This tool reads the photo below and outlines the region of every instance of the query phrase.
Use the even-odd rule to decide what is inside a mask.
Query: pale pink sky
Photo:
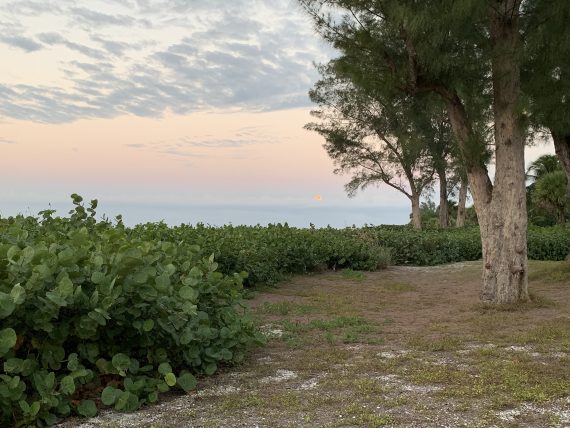
[[[204,221],[219,224],[288,221],[293,224],[344,225],[368,223],[404,223],[408,221],[408,199],[386,187],[372,188],[349,201],[342,187],[349,178],[334,176],[332,163],[324,151],[320,137],[302,128],[311,119],[307,92],[317,77],[312,61],[326,61],[333,53],[314,33],[309,22],[293,0],[198,0],[186,3],[173,0],[10,0],[0,3],[0,97],[0,179],[5,184],[0,191],[0,216],[21,212],[34,213],[50,204],[63,210],[69,209],[69,194],[76,192],[88,199],[99,198],[103,211],[112,215],[122,212],[129,223],[165,219],[172,223]],[[548,145],[529,149],[528,161],[553,149]]]
[[[342,213],[343,208],[365,208],[368,216],[371,209],[387,210],[383,221],[397,221],[406,212],[407,202],[390,189],[371,190],[350,201],[342,190],[346,178],[332,175],[333,164],[324,151],[320,137],[303,129],[303,125],[311,120],[308,109],[299,108],[265,113],[227,112],[194,113],[187,115],[168,115],[160,119],[125,116],[109,119],[91,119],[62,124],[43,124],[13,120],[0,124],[0,134],[8,143],[1,144],[0,179],[11,184],[0,190],[4,215],[13,214],[14,209],[39,209],[51,202],[57,207],[67,206],[69,193],[77,192],[88,198],[97,198],[122,212],[132,215],[136,205],[155,204],[159,213],[159,206],[179,205],[218,206],[231,211],[234,206],[272,206],[284,213],[267,221],[287,221],[287,211],[307,208],[312,216],[339,209],[341,225],[374,220]],[[319,218],[307,218],[305,224],[319,222]],[[397,214],[397,218],[389,217],[392,206]],[[147,220],[160,220],[154,213]],[[321,195],[322,201],[315,201],[315,195]],[[138,214],[136,221],[146,220]],[[201,221],[210,220],[202,214]]]

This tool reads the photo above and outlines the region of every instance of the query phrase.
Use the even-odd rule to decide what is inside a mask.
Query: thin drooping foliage
[[[318,32],[340,52],[339,62],[354,85],[369,93],[379,93],[387,99],[410,98],[418,100],[435,95],[445,106],[474,200],[480,226],[484,263],[482,301],[499,304],[527,300],[527,222],[524,151],[529,124],[529,112],[524,110],[529,97],[523,96],[522,87],[531,87],[543,77],[521,73],[524,68],[532,69],[530,58],[546,43],[568,46],[567,33],[549,27],[544,23],[561,11],[566,12],[563,0],[457,0],[396,1],[392,0],[299,0],[313,20]],[[554,76],[564,75],[567,60],[548,54],[549,66],[556,65]],[[496,171],[492,180],[486,167],[490,152],[494,156]],[[565,103],[567,90],[556,88],[559,99]],[[535,95],[532,105],[539,106]]]

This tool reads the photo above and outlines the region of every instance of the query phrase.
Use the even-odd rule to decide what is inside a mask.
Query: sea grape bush
[[[380,244],[392,250],[393,263],[397,265],[407,265],[428,266],[455,262],[477,260],[482,257],[481,242],[478,228],[469,228],[442,230],[438,229],[430,229],[419,231],[406,227],[380,226],[367,228],[370,233],[375,233],[377,239]]]
[[[374,270],[385,267],[392,262],[389,250],[380,245],[373,234],[357,229],[312,228],[302,229],[279,224],[266,226],[233,226],[213,227],[200,224],[196,226],[184,225],[170,228],[163,222],[136,226],[133,230],[132,234],[145,236],[150,239],[177,240],[196,243],[207,254],[215,254],[221,271],[227,274],[244,271],[248,273],[245,285],[273,285],[293,273],[304,273],[326,269],[349,268],[356,270]]]
[[[374,234],[380,246],[390,248],[392,257],[392,262],[397,265],[409,265],[428,266],[456,262],[477,260],[482,257],[481,243],[478,227],[473,227],[443,230],[439,229],[430,229],[418,231],[406,226],[378,226],[365,228],[367,235]],[[543,260],[562,261],[570,252],[570,228],[557,226],[551,227],[542,227],[530,226],[528,233],[528,257],[532,260]]]
[[[47,426],[70,414],[94,416],[101,404],[130,412],[145,403],[156,402],[159,393],[175,387],[187,391],[196,387],[196,374],[213,374],[220,365],[240,361],[248,349],[261,341],[252,321],[240,305],[244,274],[225,275],[217,271],[218,265],[212,256],[205,257],[200,248],[189,242],[149,239],[129,232],[122,224],[95,220],[96,200],[87,208],[83,207],[80,196],[74,195],[75,208],[69,218],[54,218],[51,211],[42,212],[42,218],[20,217],[0,221],[0,426]]]
[[[530,259],[537,260],[543,260],[560,261],[565,259],[570,253],[570,228],[561,226],[545,227],[540,227],[534,226],[529,228],[528,235],[528,254]]]
[[[477,227],[444,230],[438,229],[415,230],[408,226],[373,226],[340,229],[326,228],[319,229],[313,228],[302,229],[279,224],[266,226],[226,226],[220,227],[183,225],[171,228],[162,222],[136,226],[131,232],[151,239],[178,240],[197,243],[205,254],[215,254],[221,272],[228,274],[246,270],[249,275],[245,281],[245,285],[275,284],[292,273],[304,273],[322,269],[347,268],[355,270],[373,270],[385,267],[389,264],[426,266],[481,259],[482,255],[479,231]],[[528,235],[528,258],[536,260],[563,260],[570,251],[570,228],[556,227],[530,227]]]

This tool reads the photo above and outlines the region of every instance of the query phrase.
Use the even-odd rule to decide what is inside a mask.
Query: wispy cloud
[[[91,9],[80,7],[70,8],[69,12],[72,22],[86,25],[89,30],[94,26],[112,26],[129,27],[138,24],[143,24],[146,26],[150,26],[150,22],[145,20],[138,20],[127,14],[114,14],[102,13]]]
[[[18,48],[27,52],[32,52],[37,51],[43,48],[43,46],[35,41],[33,39],[21,36],[8,36],[4,35],[0,37],[0,42],[12,47]]]
[[[1,137],[0,138],[0,144],[17,144],[17,142],[13,140],[8,139]]]
[[[106,58],[105,52],[80,44],[67,40],[64,37],[57,33],[43,33],[38,35],[38,38],[44,43],[48,45],[61,45],[66,47],[69,49],[78,53],[97,60],[101,60]]]
[[[187,136],[171,140],[165,140],[146,143],[134,143],[124,145],[127,147],[138,150],[144,150],[182,158],[215,158],[220,157],[236,159],[240,159],[245,158],[249,155],[247,151],[241,149],[255,145],[270,144],[278,142],[275,138],[269,135],[269,130],[258,127],[244,127],[233,132],[231,137],[223,137],[208,135]],[[215,150],[220,148],[236,149],[223,151]]]
[[[326,59],[332,53],[324,48],[294,0],[238,0],[230,2],[225,0],[100,0],[96,2],[19,0],[10,2],[0,10],[0,22],[13,22],[13,28],[0,33],[0,42],[32,54],[41,48],[64,47],[70,52],[65,58],[53,57],[66,85],[54,86],[43,80],[41,73],[34,84],[20,85],[0,81],[0,92],[6,95],[0,107],[0,114],[5,117],[55,123],[93,117],[111,117],[123,114],[158,117],[169,111],[179,114],[212,109],[240,109],[252,111],[274,110],[310,105],[306,94],[316,76],[311,61],[316,58]],[[45,23],[41,32],[36,33],[32,13],[35,7]],[[61,29],[61,21],[69,23],[65,29]]]

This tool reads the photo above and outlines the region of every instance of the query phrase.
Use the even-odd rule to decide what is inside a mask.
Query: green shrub
[[[69,218],[52,218],[53,211],[43,212],[43,219],[16,217],[0,222],[0,426],[49,425],[70,414],[93,416],[102,404],[130,412],[143,404],[156,401],[159,393],[174,388],[191,391],[196,385],[195,373],[213,374],[220,365],[240,361],[249,347],[260,342],[251,320],[239,306],[243,276],[238,274],[226,276],[218,272],[214,257],[204,257],[200,249],[191,243],[148,239],[129,232],[120,222],[115,226],[108,222],[95,222],[96,201],[86,210],[81,204],[81,198],[74,195],[75,209]]]
[[[411,265],[426,266],[465,261],[477,260],[482,257],[480,236],[478,227],[445,230],[437,229],[430,229],[418,231],[406,226],[380,226],[365,228],[370,233],[374,233],[380,247],[391,249],[392,261],[395,265]],[[542,227],[530,226],[528,233],[528,258],[534,260],[547,260],[558,261],[563,260],[570,252],[570,228],[557,226],[553,227]]]
[[[234,226],[212,227],[199,224],[197,226],[183,225],[172,228],[163,223],[138,225],[131,232],[137,236],[145,236],[149,239],[158,239],[196,243],[207,254],[215,254],[221,271],[227,274],[244,271],[249,272],[245,285],[272,285],[295,273],[304,273],[327,268],[334,269],[351,268],[355,270],[375,270],[390,265],[390,251],[380,246],[374,235],[364,236],[365,231],[358,229],[350,229],[316,228],[302,229],[279,224],[265,227]]]
[[[528,237],[528,254],[529,258],[534,260],[559,261],[564,260],[567,255],[570,254],[570,227],[555,226],[551,227],[536,227],[534,226],[529,228]]]
[[[442,230],[438,229],[431,229],[418,231],[408,227],[380,226],[367,229],[376,233],[376,238],[381,246],[391,248],[393,263],[397,265],[411,265],[426,266],[481,259],[482,255],[480,238],[478,228],[469,228]]]

